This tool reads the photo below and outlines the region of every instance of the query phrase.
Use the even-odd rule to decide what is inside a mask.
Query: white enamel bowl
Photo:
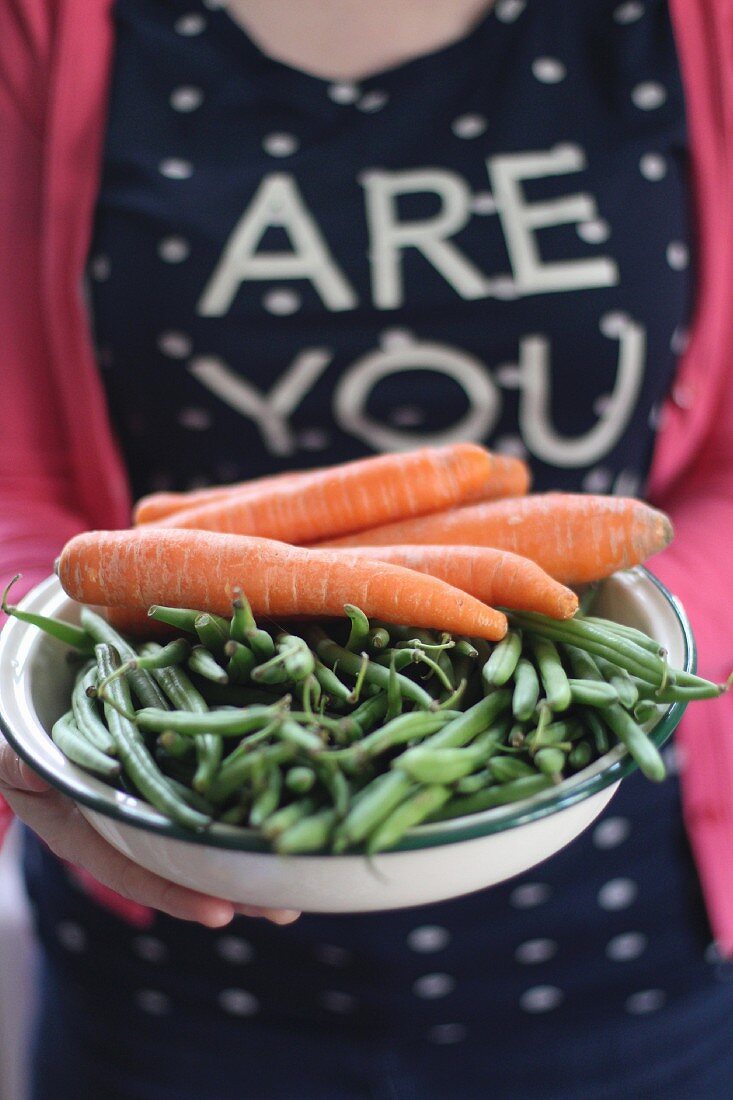
[[[107,841],[136,862],[176,882],[238,903],[321,912],[359,912],[407,907],[463,895],[522,873],[558,851],[586,828],[610,801],[621,779],[636,766],[620,745],[583,771],[531,799],[448,822],[420,826],[409,833],[399,847],[368,860],[360,855],[279,856],[267,851],[250,830],[215,824],[205,834],[193,835],[172,824],[148,804],[116,790],[67,761],[47,733],[55,719],[67,709],[73,672],[65,658],[66,647],[33,627],[12,618],[0,634],[0,727],[15,751],[54,786],[77,802],[82,813]],[[646,570],[639,568],[616,575],[603,584],[593,612],[645,630],[667,648],[672,666],[694,669],[694,643],[688,621],[678,601]],[[25,609],[74,621],[79,611],[52,576],[35,588],[21,603]],[[676,704],[661,708],[651,736],[659,746],[668,739],[685,709]]]

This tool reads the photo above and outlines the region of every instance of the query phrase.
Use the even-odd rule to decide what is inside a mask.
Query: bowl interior
[[[47,735],[53,723],[68,707],[75,668],[68,658],[69,648],[32,626],[11,618],[0,635],[0,728],[18,753],[57,788],[94,810],[149,830],[203,844],[246,850],[267,850],[263,841],[251,830],[216,824],[203,835],[192,834],[176,827],[145,802],[114,789],[68,761]],[[498,832],[559,811],[620,780],[636,766],[622,746],[617,746],[602,758],[554,788],[521,803],[501,807],[452,821],[420,826],[409,833],[395,850],[431,847]],[[593,613],[641,629],[666,646],[672,666],[692,670],[695,665],[695,649],[690,627],[680,603],[646,569],[638,568],[617,574],[601,585]],[[50,577],[28,594],[21,604],[25,610],[78,622],[79,607],[67,598],[55,577]],[[659,708],[658,718],[649,725],[654,741],[660,746],[671,734],[685,709],[681,703]]]

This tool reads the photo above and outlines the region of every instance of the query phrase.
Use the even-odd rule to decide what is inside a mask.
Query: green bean
[[[142,708],[135,713],[135,722],[140,729],[152,732],[163,732],[169,729],[185,735],[195,736],[208,732],[214,732],[221,736],[243,735],[263,728],[276,717],[283,715],[283,709],[277,704],[268,707],[256,706],[240,709],[202,713],[179,710],[162,711],[155,708]]]
[[[706,682],[696,686],[689,686],[677,684],[671,685],[662,690],[654,690],[645,685],[639,687],[639,696],[653,700],[660,703],[684,702],[716,698],[724,694],[727,689],[725,685]]]
[[[479,734],[491,727],[509,707],[512,695],[508,689],[503,688],[484,698],[446,724],[443,728],[424,743],[434,748],[462,747]]]
[[[197,610],[153,605],[148,608],[147,615],[155,621],[164,623],[178,630],[182,630],[195,635],[195,620],[202,613]]]
[[[604,682],[605,678],[600,668],[599,660],[578,646],[570,644],[563,644],[562,648],[568,658],[574,677],[578,679]]]
[[[526,657],[520,657],[516,665],[514,691],[512,697],[512,710],[515,717],[521,721],[529,720],[534,713],[538,703],[540,690],[539,680],[534,665]]]
[[[292,716],[283,719],[277,726],[276,735],[284,741],[308,753],[315,754],[321,753],[325,747],[322,738],[312,731],[304,729]]]
[[[494,808],[501,805],[523,800],[533,796],[553,785],[552,779],[544,774],[537,773],[490,787],[471,795],[460,796],[452,798],[438,811],[429,817],[431,821],[439,821],[456,818]]]
[[[457,655],[467,656],[473,661],[477,659],[479,655],[479,652],[475,645],[467,639],[462,638],[455,641],[455,651]]]
[[[351,652],[361,652],[363,648],[370,631],[370,624],[368,619],[362,610],[354,605],[348,604],[344,604],[344,611],[350,621],[350,631],[348,639],[344,647]]]
[[[197,830],[204,828],[211,822],[209,817],[192,809],[175,794],[147,749],[136,725],[124,717],[121,712],[132,710],[132,703],[126,679],[116,679],[111,681],[108,688],[109,700],[104,703],[105,719],[116,746],[118,756],[127,774],[141,794],[155,807],[181,825]],[[99,676],[102,680],[117,668],[121,657],[112,645],[103,642],[95,647]],[[160,711],[164,715],[170,712]]]
[[[616,690],[619,700],[626,709],[631,710],[639,699],[639,691],[633,679],[626,670],[615,665],[600,656],[597,660],[598,668],[604,677]]]
[[[658,750],[631,715],[624,710],[619,703],[609,705],[601,713],[602,719],[625,746],[646,777],[659,782],[664,779],[666,772],[663,760]]]
[[[580,770],[589,764],[592,758],[593,753],[591,744],[586,740],[582,740],[573,747],[568,756],[568,763],[575,771]]]
[[[262,661],[266,661],[275,654],[275,644],[268,632],[257,627],[250,605],[241,588],[235,588],[232,604],[233,613],[230,628],[231,638],[244,644],[248,644],[257,658]]]
[[[349,675],[357,676],[360,668],[360,658],[355,654],[351,653],[326,636],[319,627],[309,627],[308,632],[312,646],[321,660],[331,669],[337,664],[339,669]],[[432,697],[419,686],[404,676],[398,676],[400,687],[403,697],[426,709],[432,704]],[[365,675],[367,682],[375,683],[386,691],[389,681],[389,670],[373,662],[369,666]]]
[[[386,721],[388,722],[400,715],[402,711],[402,697],[396,668],[394,655],[390,661],[389,672],[389,678],[387,688],[387,697],[388,703],[386,715]]]
[[[58,719],[52,726],[51,735],[53,741],[67,758],[85,769],[110,779],[116,778],[121,772],[120,762],[99,750],[85,738],[76,725],[73,712],[69,711]]]
[[[659,705],[650,699],[641,699],[635,706],[633,711],[634,717],[639,724],[643,726],[650,721],[659,717]]]
[[[276,851],[282,854],[295,854],[319,851],[327,848],[332,832],[337,820],[337,814],[335,810],[328,808],[301,819],[274,838],[274,846]]]
[[[369,854],[394,847],[409,829],[419,824],[438,810],[450,799],[452,792],[447,786],[433,785],[423,788],[407,799],[392,812],[379,826],[369,838],[366,847]]]
[[[389,646],[391,640],[388,630],[383,627],[375,627],[370,630],[367,635],[365,640],[364,647],[369,653],[379,653]]]
[[[291,803],[275,812],[262,823],[261,831],[266,838],[271,841],[299,821],[312,814],[317,804],[313,798],[307,797]]]
[[[196,633],[202,645],[218,658],[222,658],[224,654],[224,647],[230,639],[229,624],[227,620],[204,611],[197,617],[194,623]]]
[[[526,731],[522,723],[515,723],[511,728],[508,737],[508,744],[514,748],[521,748],[524,744],[526,740]]]
[[[296,751],[293,746],[285,743],[281,743],[261,748],[254,752],[234,758],[234,753],[224,761],[206,793],[208,798],[214,805],[220,805],[239,789],[257,768],[260,758],[267,764],[285,764],[291,761]]]
[[[598,582],[590,582],[584,589],[579,598],[579,606],[578,615],[584,617],[588,615],[594,603],[598,593]]]
[[[95,693],[98,680],[96,664],[78,675],[72,691],[72,710],[76,724],[81,734],[96,748],[101,752],[107,754],[114,753],[114,742],[106,726],[100,717],[94,699],[87,694],[88,689],[94,689]]]
[[[177,639],[164,646],[157,646],[146,649],[143,645],[134,657],[125,660],[112,676],[123,676],[141,669],[149,672],[180,664],[189,655],[191,647],[188,641],[184,639]],[[100,682],[97,686],[97,692],[103,694],[106,687],[106,682]]]
[[[305,640],[296,635],[280,634],[277,639],[276,644],[277,654],[281,657],[288,679],[296,682],[303,679],[315,672],[315,659]],[[273,658],[271,662],[277,659]]]
[[[319,779],[328,792],[340,821],[348,812],[350,796],[350,788],[347,779],[333,760],[322,757],[313,763]]]
[[[392,648],[378,655],[375,659],[376,663],[388,668],[393,666],[397,672],[401,672],[412,664],[417,663],[420,659],[420,652],[415,648],[404,648],[400,649]]]
[[[287,788],[297,794],[304,794],[310,791],[314,786],[316,779],[316,775],[312,768],[300,765],[296,765],[287,770],[284,781]]]
[[[186,737],[171,730],[166,730],[158,736],[157,743],[167,754],[178,759],[182,759],[191,755],[195,752],[195,740],[190,737]]]
[[[361,791],[359,801],[354,800],[348,813],[335,830],[333,841],[333,851],[338,853],[358,844],[395,809],[414,788],[413,782],[405,773],[398,771],[390,771],[375,778]]]
[[[81,624],[96,643],[111,645],[122,661],[135,660],[136,654],[132,646],[98,614],[86,606],[82,606],[80,615]],[[129,672],[127,678],[135,694],[143,706],[150,707],[167,708],[167,700],[150,673],[142,669]]]
[[[589,729],[594,743],[596,752],[600,756],[608,752],[610,748],[610,743],[607,730],[596,712],[591,708],[581,708],[581,720],[583,725]]]
[[[386,693],[382,692],[367,699],[348,715],[341,719],[342,729],[353,731],[353,737],[361,737],[373,730],[374,726],[386,716],[388,702]]]
[[[483,682],[488,688],[500,687],[507,683],[515,673],[522,649],[522,638],[520,632],[510,629],[505,636],[494,648],[488,660],[484,665],[482,671]]]
[[[249,817],[249,822],[252,827],[260,827],[264,821],[276,811],[279,805],[282,789],[282,772],[278,766],[273,766],[266,772],[266,780],[262,788],[254,797]]]
[[[478,736],[469,747],[457,748],[433,748],[428,745],[417,746],[403,753],[392,762],[392,767],[402,769],[416,781],[425,784],[445,784],[452,783],[474,771],[477,767],[486,762],[499,743],[503,732],[503,729],[492,729]]]
[[[522,777],[536,775],[536,769],[524,761],[516,757],[498,755],[489,759],[487,763],[488,770],[497,783],[505,783]]]
[[[366,673],[370,660],[369,655],[365,652],[361,652],[361,665],[354,687],[350,693],[348,701],[351,705],[358,703],[365,681]]]
[[[338,700],[342,702],[349,702],[351,695],[351,689],[341,681],[333,670],[329,668],[316,656],[314,674],[323,691],[334,700]]]
[[[210,651],[202,645],[194,645],[191,650],[187,663],[190,670],[215,683],[225,685],[229,682],[227,673],[218,663]]]
[[[213,815],[213,806],[200,794],[190,788],[187,784],[175,779],[170,776],[165,776],[168,784],[174,792],[185,802],[194,809],[210,817]]]
[[[8,605],[7,598],[9,590],[20,578],[22,574],[17,574],[5,587],[0,604],[1,610],[7,615],[39,628],[49,635],[83,653],[93,654],[95,641],[93,637],[84,629],[58,619],[53,618],[22,610],[17,607]]]
[[[567,710],[572,701],[571,689],[556,646],[551,640],[531,634],[529,640],[537,665],[542,685],[547,702],[551,709],[555,712]]]
[[[662,658],[666,657],[666,649],[656,641],[638,629],[614,621],[593,616],[582,616],[577,620],[602,629],[607,630],[631,641],[655,656]]]
[[[619,700],[618,693],[612,684],[595,680],[575,679],[571,678],[568,682],[570,687],[572,701],[586,706],[603,707]]]
[[[256,665],[256,658],[248,646],[231,639],[225,644],[224,654],[228,659],[226,671],[229,682],[233,684],[244,684],[250,681],[252,671]]]
[[[219,816],[219,821],[223,824],[233,825],[234,826],[243,824],[248,817],[249,809],[249,805],[248,800],[244,799],[236,803]]]
[[[200,714],[209,713],[209,705],[181,667],[162,665],[152,669],[153,677],[175,708]],[[222,738],[213,733],[204,731],[196,738],[195,749],[197,760],[197,768],[192,782],[196,790],[202,792],[207,790],[220,763],[223,750]],[[147,643],[139,648],[143,658],[153,660],[164,652],[154,643]],[[178,757],[183,754],[179,750]]]
[[[556,782],[562,778],[562,772],[565,765],[566,757],[565,753],[557,747],[545,747],[538,750],[534,756],[534,762],[537,768],[544,774],[549,776]]]
[[[455,782],[454,789],[457,794],[473,794],[495,783],[495,779],[489,769],[487,768],[464,777]]]
[[[534,753],[537,749],[577,740],[584,734],[583,725],[574,719],[565,719],[544,725],[540,722],[534,731],[530,731],[527,735],[526,745],[530,753]]]

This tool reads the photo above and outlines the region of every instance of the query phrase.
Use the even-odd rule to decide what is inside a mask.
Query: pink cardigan
[[[113,37],[110,0],[3,0],[0,10],[0,310],[3,385],[0,406],[0,581],[21,570],[27,588],[49,573],[62,542],[79,529],[127,526],[129,519],[129,496],[125,473],[110,430],[102,386],[94,360],[81,287],[99,175]],[[696,213],[697,307],[690,340],[665,411],[652,469],[651,499],[671,515],[677,532],[673,546],[654,562],[655,571],[682,600],[699,641],[701,671],[719,681],[733,666],[733,146],[733,0],[670,0],[687,99]],[[719,949],[733,955],[733,697],[692,707],[678,734],[683,763],[683,809]]]

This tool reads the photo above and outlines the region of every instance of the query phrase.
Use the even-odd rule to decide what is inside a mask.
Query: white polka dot
[[[518,296],[518,290],[516,284],[510,275],[505,276],[499,276],[490,281],[487,288],[494,297],[500,300],[515,300]]]
[[[316,452],[324,450],[330,445],[330,437],[328,433],[322,429],[313,427],[305,429],[298,433],[298,443],[305,451]]]
[[[515,958],[520,963],[529,965],[541,963],[546,961],[553,957],[557,953],[558,947],[557,943],[550,939],[539,938],[526,941],[518,946],[515,952]]]
[[[532,1013],[540,1013],[553,1010],[563,1001],[564,995],[560,989],[551,985],[541,985],[526,990],[519,999],[520,1007],[525,1011]]]
[[[612,493],[617,496],[631,497],[636,496],[639,492],[641,484],[641,478],[635,471],[629,470],[622,470],[616,477],[613,484]]]
[[[526,0],[497,0],[495,11],[496,16],[501,22],[508,23],[514,22],[522,13],[526,6]]]
[[[355,84],[347,82],[338,82],[329,86],[328,90],[328,94],[332,101],[340,105],[347,105],[352,104],[359,98],[360,92],[359,87]]]
[[[436,999],[448,995],[456,986],[455,980],[450,975],[443,973],[433,973],[421,976],[413,984],[413,993],[418,997],[424,999]]]
[[[193,173],[193,166],[189,161],[179,158],[167,158],[159,163],[159,170],[161,174],[167,178],[174,180],[183,180],[191,177]]]
[[[394,425],[400,427],[416,427],[422,425],[425,420],[425,416],[424,411],[417,406],[397,406],[390,409],[388,416],[389,421]]]
[[[193,86],[182,86],[175,89],[171,94],[170,99],[170,103],[174,110],[186,113],[196,110],[202,103],[204,98],[203,92],[200,88]]]
[[[451,938],[450,932],[445,927],[434,925],[419,926],[408,933],[406,940],[408,948],[418,953],[432,953],[445,949]]]
[[[635,86],[631,94],[632,101],[637,108],[644,110],[652,110],[661,107],[665,102],[667,98],[667,93],[663,85],[657,82],[651,81],[645,81]]]
[[[87,944],[87,935],[83,927],[76,922],[67,920],[58,923],[56,927],[56,937],[65,949],[77,953],[83,952],[86,948]]]
[[[512,892],[509,899],[511,905],[522,909],[535,907],[547,901],[551,894],[551,890],[550,886],[544,883],[526,883],[515,888]]]
[[[631,823],[623,817],[608,817],[599,823],[593,831],[593,843],[598,848],[604,850],[616,847],[625,841],[631,833]]]
[[[662,756],[668,775],[680,775],[684,769],[685,761],[685,755],[681,745],[673,743],[666,746],[662,751]]]
[[[452,126],[453,133],[458,137],[464,139],[470,139],[475,138],[484,133],[487,127],[487,121],[484,116],[476,113],[470,113],[458,117],[453,121]]]
[[[522,378],[521,372],[515,364],[503,364],[497,368],[495,376],[498,384],[504,388],[511,389],[518,388]]]
[[[395,327],[384,330],[381,334],[379,340],[380,347],[385,351],[394,351],[406,348],[415,342],[413,334],[409,330]]]
[[[653,432],[659,429],[662,418],[662,407],[659,405],[654,405],[650,410],[648,418],[648,425]]]
[[[723,961],[724,957],[716,941],[712,941],[707,947],[704,954],[704,960],[709,964],[717,964]]]
[[[579,237],[587,243],[595,244],[605,242],[610,235],[610,225],[603,219],[599,218],[578,224],[576,231]]]
[[[212,417],[209,411],[200,407],[190,406],[182,409],[178,412],[177,419],[179,424],[186,429],[194,431],[203,431],[209,429],[212,423]]]
[[[211,10],[217,10],[226,7],[228,0],[202,0],[204,7],[205,7]]]
[[[531,66],[532,72],[536,79],[543,83],[550,84],[560,83],[566,76],[567,72],[565,66],[560,60],[552,57],[541,57],[534,60]]]
[[[176,236],[171,236],[160,241],[158,247],[158,254],[163,261],[170,263],[178,263],[184,261],[188,256],[191,248],[185,238]]]
[[[496,213],[497,209],[496,203],[493,195],[489,192],[478,192],[473,195],[470,205],[472,212],[478,215],[488,215]]]
[[[163,962],[168,956],[168,947],[159,939],[149,935],[141,935],[134,938],[132,942],[132,948],[135,954],[146,961],[151,962]]]
[[[598,892],[597,901],[600,908],[611,911],[619,910],[630,906],[636,898],[638,891],[638,887],[632,880],[625,878],[619,878],[608,881]]]
[[[251,1016],[257,1013],[259,1009],[259,1003],[256,997],[245,989],[224,989],[218,996],[218,1003],[227,1013],[238,1016]]]
[[[265,137],[262,144],[265,152],[274,157],[286,157],[292,155],[298,149],[299,143],[296,137],[290,133],[282,132],[273,132]]]
[[[600,320],[599,325],[600,330],[603,335],[609,338],[619,338],[625,331],[630,323],[630,319],[627,313],[620,311],[612,311],[603,315]]]
[[[493,449],[501,454],[523,459],[527,457],[527,449],[523,441],[519,436],[511,435],[505,435],[498,438],[495,442]]]
[[[379,111],[387,104],[389,97],[385,91],[379,90],[373,90],[366,93],[360,98],[356,104],[357,108],[363,112],[368,113],[373,113]]]
[[[356,1010],[357,1002],[355,997],[345,992],[332,990],[333,991],[325,991],[321,994],[319,999],[324,1008],[330,1011],[341,1014],[346,1014]]]
[[[352,953],[348,950],[338,945],[320,945],[316,948],[314,953],[317,960],[327,965],[340,967],[348,965],[351,961],[352,957]]]
[[[639,0],[627,0],[627,2],[620,4],[613,13],[613,17],[616,22],[620,24],[629,24],[638,20],[642,17],[644,12],[643,5]]]
[[[139,1008],[148,1014],[157,1016],[164,1015],[170,1011],[171,1007],[171,1002],[169,997],[160,991],[144,989],[139,991],[135,994],[135,1000]]]
[[[181,359],[189,356],[192,349],[192,342],[189,336],[180,332],[171,331],[160,334],[157,342],[159,350],[168,357]]]
[[[612,478],[612,472],[606,468],[602,467],[595,467],[584,476],[582,482],[582,487],[584,491],[591,493],[605,493],[611,484]]]
[[[287,289],[274,289],[266,293],[262,300],[263,307],[269,312],[275,315],[284,316],[289,315],[297,311],[301,305],[301,298],[299,293],[293,290]]]
[[[611,394],[602,394],[593,401],[593,410],[597,416],[601,417],[607,414],[613,403],[613,398]]]
[[[615,936],[606,944],[606,956],[613,961],[628,961],[638,958],[645,950],[649,941],[643,933],[635,932],[630,932]]]
[[[177,19],[174,25],[174,29],[178,34],[189,37],[197,35],[203,32],[206,27],[206,20],[203,15],[196,13],[192,13],[181,16]]]
[[[648,990],[640,991],[628,997],[625,1003],[625,1008],[627,1012],[633,1015],[640,1015],[659,1010],[666,1001],[666,995],[662,990],[656,989],[650,989]]]
[[[93,258],[89,266],[91,277],[97,282],[105,281],[110,277],[111,271],[111,263],[108,255],[100,254]]]
[[[445,1024],[436,1025],[429,1029],[427,1036],[429,1041],[438,1045],[450,1045],[465,1040],[467,1032],[465,1025],[458,1023],[447,1023]]]
[[[672,335],[670,342],[670,348],[675,355],[683,355],[687,349],[689,342],[689,334],[686,328],[682,326],[677,326]]]
[[[667,174],[667,164],[665,159],[661,155],[654,153],[647,153],[642,156],[639,163],[640,172],[648,181],[659,181]]]
[[[666,256],[667,262],[673,270],[683,270],[689,265],[689,249],[683,242],[673,241],[668,244],[666,251]]]
[[[555,144],[552,149],[553,154],[558,157],[562,156],[585,160],[585,154],[581,146],[574,143],[565,142]]]

